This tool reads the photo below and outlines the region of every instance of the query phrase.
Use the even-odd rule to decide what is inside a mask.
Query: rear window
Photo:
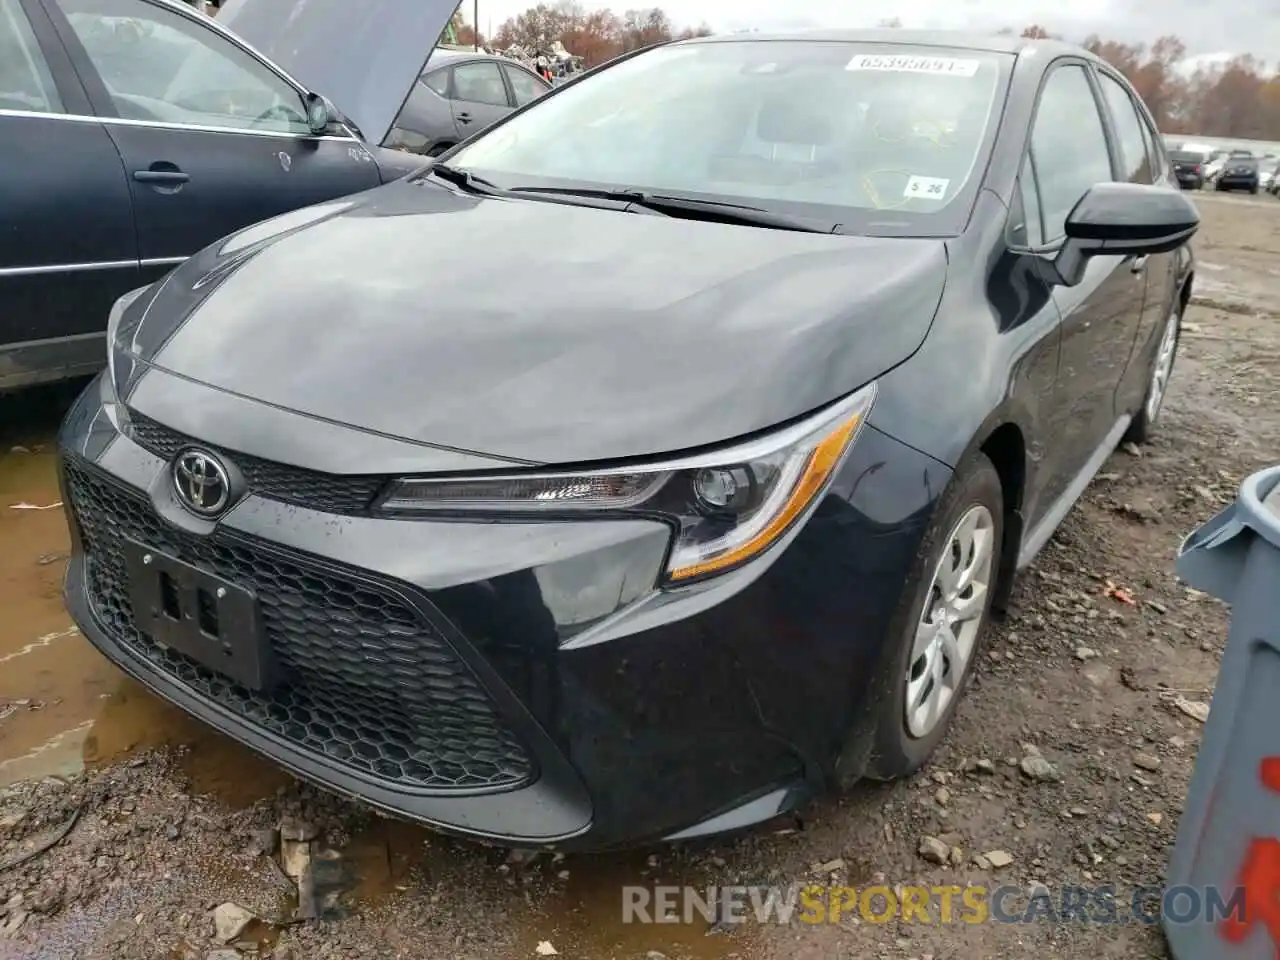
[[[830,220],[849,232],[938,235],[957,232],[968,217],[998,122],[1012,56],[964,49],[814,41],[732,41],[666,45],[602,70],[479,137],[450,158],[453,166],[473,169],[503,186],[587,185],[605,188],[631,188],[728,200],[790,214]]]
[[[1188,151],[1172,151],[1169,155],[1170,159],[1175,162],[1186,163],[1200,163],[1204,161],[1204,155],[1199,153]]]

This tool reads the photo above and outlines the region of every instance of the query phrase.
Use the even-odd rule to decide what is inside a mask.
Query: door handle
[[[1148,259],[1147,255],[1143,255],[1135,258],[1130,265],[1130,271],[1134,274],[1142,274],[1145,270],[1147,265]]]
[[[466,124],[472,122],[472,118],[470,114],[466,112],[462,112],[457,115],[457,120],[462,123]]]
[[[190,180],[190,176],[184,172],[176,170],[161,170],[150,169],[133,171],[133,180],[141,183],[171,185],[185,183]]]

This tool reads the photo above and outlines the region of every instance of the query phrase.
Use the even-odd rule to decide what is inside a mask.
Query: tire
[[[1137,444],[1147,443],[1155,431],[1167,394],[1168,382],[1175,367],[1181,327],[1182,303],[1178,301],[1166,322],[1166,327],[1148,373],[1148,386],[1143,398],[1143,402],[1125,434],[1124,440]],[[1167,347],[1167,366],[1163,374],[1163,380],[1158,385],[1156,374]],[[1153,401],[1153,395],[1158,388],[1159,396]]]
[[[1256,185],[1249,189],[1250,195],[1256,195],[1259,189]]]
[[[874,731],[862,775],[884,781],[909,775],[923,765],[944,737],[981,654],[1001,564],[1004,525],[1002,484],[995,468],[986,456],[978,452],[957,470],[930,523],[913,564],[912,575],[892,622],[890,640],[893,650],[884,657],[885,666],[871,688],[878,701],[870,706]],[[951,675],[952,693],[926,732],[911,731],[907,713],[909,669],[918,674],[922,658],[913,656],[926,605],[933,606],[936,599],[935,578],[963,519],[984,514],[990,525],[981,528],[990,541],[990,566],[964,663],[958,679]],[[963,624],[953,636],[965,637]],[[844,755],[851,756],[856,748],[852,743]]]

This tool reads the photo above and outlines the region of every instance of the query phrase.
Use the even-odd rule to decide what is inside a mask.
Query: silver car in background
[[[384,146],[430,156],[436,156],[548,91],[552,86],[523,65],[508,58],[484,53],[437,48],[430,58],[420,78],[413,85],[407,99],[385,141]]]

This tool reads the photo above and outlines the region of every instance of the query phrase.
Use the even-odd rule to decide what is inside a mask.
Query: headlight
[[[819,499],[848,452],[875,398],[874,383],[799,423],[731,448],[655,464],[596,471],[525,473],[446,478],[410,478],[397,481],[380,505],[382,510],[401,514],[429,512],[560,515],[608,511],[662,517],[677,530],[666,571],[668,581],[681,582],[727,571],[756,557],[780,540]]]
[[[149,289],[149,285],[131,290],[120,297],[114,302],[109,312],[106,331],[106,342],[108,365],[108,375],[114,389],[118,389],[119,385],[118,377],[121,371],[117,369],[117,342],[121,318],[128,307]]]

